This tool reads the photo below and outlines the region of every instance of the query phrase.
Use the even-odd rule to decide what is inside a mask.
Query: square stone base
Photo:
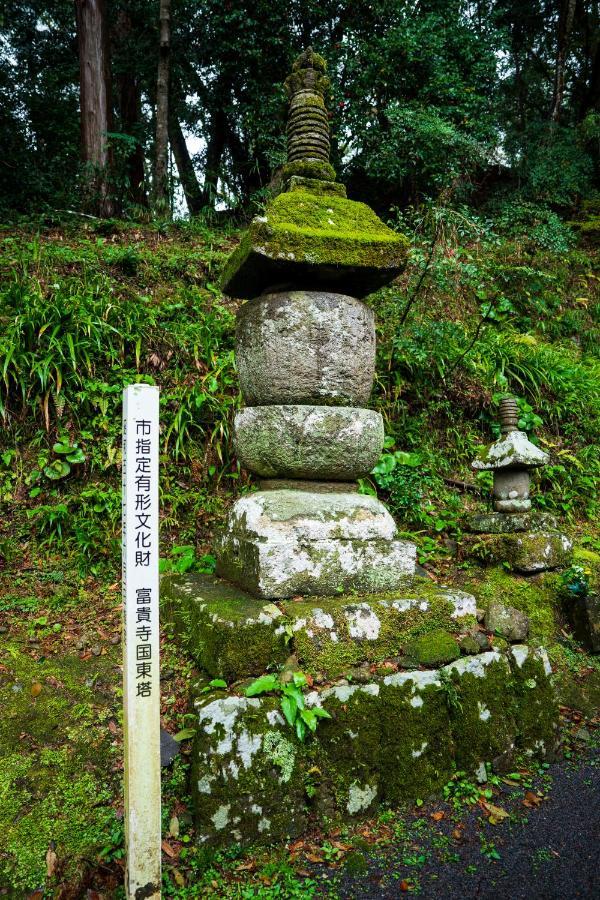
[[[238,500],[230,510],[224,529],[215,546],[218,574],[258,597],[274,599],[308,595],[319,596],[355,591],[373,593],[394,590],[415,571],[416,549],[413,543],[396,539],[397,529],[392,516],[375,497],[356,493],[307,491],[282,489],[251,493]]]

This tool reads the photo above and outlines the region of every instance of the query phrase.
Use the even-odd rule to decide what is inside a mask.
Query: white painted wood
[[[159,455],[159,388],[137,384],[126,387],[123,396],[123,462],[122,471],[123,493],[123,602],[124,618],[123,643],[124,755],[126,868],[125,885],[127,898],[134,900],[150,900],[161,897],[160,678],[159,657],[159,505],[158,501]]]

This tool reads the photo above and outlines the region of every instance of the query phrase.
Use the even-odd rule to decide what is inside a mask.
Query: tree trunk
[[[148,201],[145,188],[144,150],[142,138],[141,105],[141,96],[140,83],[134,60],[127,51],[127,47],[135,37],[134,25],[129,9],[122,9],[117,17],[112,43],[113,55],[118,51],[120,56],[119,74],[117,79],[119,100],[120,126],[122,133],[133,139],[132,148],[124,161],[124,173],[126,177],[128,199],[137,206],[148,207]]]
[[[154,200],[157,213],[164,216],[169,214],[168,164],[169,95],[170,55],[170,22],[171,0],[160,0],[160,39],[156,102],[155,176],[154,181]]]
[[[82,158],[87,167],[86,192],[89,204],[101,217],[111,217],[115,211],[114,199],[110,195],[109,183],[111,164],[111,155],[107,135],[111,130],[110,72],[107,25],[104,0],[76,0],[77,35],[80,67],[80,109]]]
[[[181,126],[177,118],[172,114],[169,118],[169,139],[175,159],[181,184],[189,211],[190,216],[198,215],[203,207],[203,198],[192,161]]]
[[[560,11],[558,33],[553,100],[550,119],[554,125],[559,122],[564,93],[565,72],[568,44],[573,24],[576,4],[576,0],[563,0]]]
[[[211,119],[211,133],[207,144],[204,180],[202,194],[203,206],[214,207],[217,190],[221,161],[225,147],[227,123],[226,115],[221,100],[217,100]]]

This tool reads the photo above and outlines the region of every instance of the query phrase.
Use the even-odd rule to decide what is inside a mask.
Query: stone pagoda
[[[493,512],[477,514],[471,518],[470,529],[482,537],[471,542],[473,546],[481,548],[483,558],[490,562],[508,562],[515,570],[524,574],[533,574],[568,565],[572,548],[570,540],[558,530],[556,519],[547,513],[533,511],[529,495],[531,471],[547,464],[549,456],[529,440],[527,434],[518,427],[519,420],[518,403],[515,397],[505,395],[500,404],[500,438],[488,446],[472,463],[474,471],[493,471]]]
[[[235,418],[235,443],[239,462],[258,479],[258,488],[234,502],[216,546],[217,575],[166,576],[162,581],[163,623],[171,622],[201,674],[192,694],[197,721],[191,756],[191,792],[199,843],[211,845],[287,840],[314,824],[373,812],[379,802],[392,803],[427,796],[442,787],[458,768],[483,780],[494,761],[510,758],[515,747],[540,754],[553,745],[555,716],[545,652],[519,644],[496,651],[477,619],[475,596],[415,576],[415,545],[399,539],[393,517],[375,497],[359,493],[357,481],[372,471],[384,444],[382,416],[368,407],[375,371],[374,313],[362,298],[395,278],[406,264],[407,240],[386,227],[367,205],[348,200],[329,162],[329,125],[324,99],[327,83],[324,60],[310,49],[298,56],[289,79],[288,160],[280,175],[280,192],[250,225],[224,271],[224,291],[243,300],[237,319],[236,362],[245,406]],[[264,674],[279,688],[291,680],[308,688],[294,708],[311,721],[311,710],[326,711],[315,733],[302,742],[290,710],[275,693],[258,696],[247,685]]]
[[[394,519],[376,498],[358,493],[357,480],[371,472],[383,449],[384,429],[381,414],[367,408],[375,373],[375,331],[373,311],[360,299],[392,280],[405,268],[407,241],[386,227],[367,205],[347,199],[344,186],[337,183],[329,158],[329,124],[323,96],[328,85],[324,59],[310,49],[299,56],[286,83],[289,98],[288,161],[282,171],[282,191],[252,223],[226,268],[222,290],[245,301],[237,317],[236,360],[245,408],[235,416],[235,445],[240,464],[259,478],[260,491],[244,496],[233,506],[216,549],[218,573],[257,596],[268,598],[328,594],[350,590],[374,592],[397,588],[403,578],[414,573],[415,545],[397,539]]]

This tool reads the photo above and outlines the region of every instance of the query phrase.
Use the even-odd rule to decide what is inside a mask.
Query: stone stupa
[[[310,49],[298,57],[286,85],[290,99],[288,127],[288,161],[282,172],[282,192],[254,219],[226,267],[222,290],[246,301],[237,316],[236,361],[245,408],[235,417],[235,446],[240,464],[260,479],[260,491],[245,495],[233,506],[216,549],[218,573],[258,597],[283,598],[298,595],[321,595],[350,590],[373,592],[393,589],[414,572],[415,545],[397,539],[394,519],[375,497],[358,493],[357,480],[371,472],[384,446],[384,427],[381,415],[367,407],[375,374],[375,329],[373,312],[360,298],[393,280],[405,268],[407,241],[384,225],[365,204],[348,200],[329,162],[329,124],[323,96],[328,84],[324,60]]]

